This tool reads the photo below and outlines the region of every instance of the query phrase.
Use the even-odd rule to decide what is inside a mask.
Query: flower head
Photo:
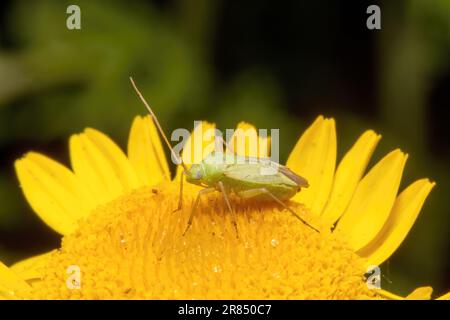
[[[369,265],[379,265],[395,252],[409,231],[434,184],[427,179],[419,179],[397,195],[407,155],[399,150],[392,151],[365,174],[368,163],[380,137],[371,130],[364,132],[335,169],[337,148],[335,122],[320,116],[303,134],[288,159],[287,166],[308,180],[310,187],[299,192],[288,205],[309,223],[319,229],[320,233],[302,223],[277,204],[246,200],[231,196],[240,233],[237,239],[229,213],[221,195],[214,193],[203,198],[188,233],[183,234],[200,187],[188,184],[184,188],[183,198],[185,206],[177,212],[180,169],[172,182],[162,146],[150,117],[137,117],[132,125],[127,156],[105,135],[91,128],[70,138],[71,170],[41,154],[31,152],[16,162],[16,170],[25,195],[35,212],[51,227],[63,235],[61,247],[49,253],[23,261],[9,268],[0,263],[0,298],[85,298],[92,299],[119,298],[213,299],[217,298],[324,299],[366,299],[397,296],[381,290],[370,290],[363,277]],[[413,292],[413,298],[430,297],[431,291],[427,288]],[[256,130],[243,122],[238,127]],[[193,147],[193,141],[188,141],[185,150]],[[203,129],[212,128],[212,124],[204,123]]]

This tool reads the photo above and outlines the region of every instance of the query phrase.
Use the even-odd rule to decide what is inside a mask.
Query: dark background
[[[133,116],[145,113],[130,87],[128,76],[133,75],[152,102],[164,127],[170,130],[180,127],[192,128],[194,120],[203,119],[218,123],[218,128],[231,128],[242,119],[263,128],[280,128],[280,153],[284,161],[307,124],[320,114],[333,117],[337,120],[339,157],[344,153],[363,130],[371,128],[382,134],[383,138],[375,154],[373,162],[392,149],[400,147],[410,155],[401,188],[418,178],[429,177],[437,183],[414,227],[401,247],[383,267],[383,285],[403,295],[420,285],[432,285],[437,295],[450,290],[450,197],[450,148],[447,110],[450,106],[450,0],[359,1],[211,1],[207,0],[137,1],[42,1],[2,1],[0,19],[0,259],[7,264],[60,246],[60,236],[45,225],[30,209],[21,193],[13,168],[13,161],[29,150],[37,150],[68,164],[67,137],[89,126],[105,131],[125,149],[128,132]],[[366,29],[366,7],[371,4],[381,5],[382,30]],[[81,8],[81,30],[71,31],[65,27],[68,4],[78,4]]]

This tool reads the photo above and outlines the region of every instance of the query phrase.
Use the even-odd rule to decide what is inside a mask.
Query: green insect
[[[197,195],[189,217],[188,223],[183,235],[185,235],[191,225],[201,197],[206,194],[216,191],[222,192],[226,204],[232,216],[232,221],[238,237],[238,232],[236,214],[231,205],[228,194],[233,193],[242,198],[276,202],[305,224],[318,232],[319,231],[306,222],[294,211],[284,203],[298,193],[301,189],[309,186],[307,180],[293,172],[287,167],[267,159],[247,157],[221,152],[212,152],[199,163],[193,164],[189,169],[174,151],[171,145],[151,108],[135,84],[131,77],[129,78],[137,94],[148,110],[153,120],[174,158],[184,169],[183,173],[186,177],[186,182],[204,187]],[[180,178],[180,196],[177,211],[183,208],[183,178]],[[227,148],[231,149],[223,139],[221,140]]]

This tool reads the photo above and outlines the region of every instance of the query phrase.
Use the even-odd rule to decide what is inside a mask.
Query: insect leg
[[[180,189],[178,205],[177,209],[174,210],[173,212],[174,212],[178,211],[182,209],[183,201],[183,183],[185,172],[186,171],[182,171],[182,173],[180,177]]]
[[[216,190],[216,189],[212,187],[210,188],[203,189],[199,191],[196,198],[190,214],[187,226],[183,234],[183,236],[185,235],[192,223],[193,217],[196,210],[198,206],[200,200],[200,196],[205,194],[210,193]]]
[[[249,198],[257,196],[261,194],[266,194],[272,198],[275,201],[282,206],[291,213],[304,224],[310,227],[317,232],[319,232],[319,230],[318,230],[312,226],[303,219],[294,211],[290,208],[283,202],[274,195],[267,189],[265,188],[258,188],[256,189],[252,189],[240,192],[238,195],[244,198]]]
[[[230,212],[231,212],[232,218],[232,222],[236,231],[236,235],[238,239],[239,238],[237,224],[237,219],[235,211],[232,209],[227,193],[223,184],[220,180],[218,183],[218,185],[223,195],[225,201]]]

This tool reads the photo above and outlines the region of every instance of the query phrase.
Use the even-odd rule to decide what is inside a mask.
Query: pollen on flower
[[[97,208],[86,220],[81,221],[77,231],[63,238],[61,249],[54,251],[40,272],[43,278],[31,283],[30,298],[57,299],[125,299],[129,298],[166,299],[358,299],[374,298],[375,293],[367,288],[362,275],[364,260],[358,256],[335,235],[318,233],[275,205],[233,199],[238,218],[239,239],[231,222],[231,218],[220,194],[212,194],[204,198],[187,233],[183,236],[197,191],[196,187],[186,186],[184,196],[185,206],[182,211],[174,212],[178,199],[178,183],[170,182],[151,188],[142,188]],[[68,276],[67,267],[77,265],[80,271],[80,289],[70,288],[67,283]],[[301,205],[291,204],[293,210],[309,215]]]

